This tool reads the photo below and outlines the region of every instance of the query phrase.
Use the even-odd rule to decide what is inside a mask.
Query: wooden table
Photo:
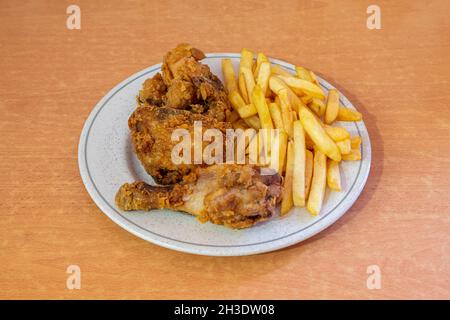
[[[234,1],[128,1],[73,1],[81,7],[81,30],[67,30],[66,25],[66,8],[72,1],[10,1],[0,3],[0,136],[0,188],[1,193],[0,246],[0,298],[293,298],[450,298],[450,107],[449,103],[450,1],[375,1],[381,8],[381,30],[369,30],[366,26],[367,8],[373,1],[291,1],[275,2],[248,0],[239,4]],[[238,52],[244,46],[312,69],[336,85],[362,112],[371,137],[373,152],[372,170],[363,194],[348,213],[330,228],[303,243],[275,252],[255,256],[222,258],[188,255],[152,245],[123,230],[100,212],[85,190],[78,171],[77,146],[83,124],[96,102],[116,84],[130,75],[161,60],[163,54],[180,42],[189,42],[208,52]],[[77,264],[81,269],[81,290],[67,290],[66,267]],[[369,265],[378,265],[381,272],[381,289],[369,290],[366,285]]]

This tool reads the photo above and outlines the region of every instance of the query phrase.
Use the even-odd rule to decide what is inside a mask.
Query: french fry
[[[258,165],[263,166],[268,166],[270,163],[271,157],[270,159],[271,137],[271,130],[264,129],[262,130],[258,130]]]
[[[224,76],[226,88],[229,93],[234,91],[238,91],[236,75],[232,64],[231,59],[222,59],[222,71]]]
[[[339,92],[335,89],[330,89],[328,93],[327,104],[325,114],[325,124],[329,124],[333,123],[336,119],[338,115],[339,109]]]
[[[321,117],[325,114],[326,108],[326,106],[323,100],[316,98],[312,98],[311,102],[308,105],[309,108],[320,117]]]
[[[350,139],[346,139],[341,141],[336,142],[336,144],[338,147],[341,153],[341,155],[345,155],[350,153],[351,151],[351,144]]]
[[[321,88],[317,85],[308,81],[294,77],[295,76],[285,76],[279,75],[281,76],[277,76],[286,83],[289,87],[297,89],[303,92],[308,95],[321,99],[325,99],[325,95]]]
[[[318,79],[316,75],[313,71],[310,70],[310,72],[309,70],[310,76],[312,80],[312,82],[319,86],[320,85]]]
[[[306,199],[305,192],[305,162],[306,164],[305,155],[306,150],[305,143],[305,135],[304,130],[300,121],[295,121],[293,124],[294,148],[294,161],[293,182],[292,193],[294,205],[301,207],[305,206]]]
[[[268,88],[270,75],[271,75],[271,71],[270,69],[271,67],[270,62],[262,62],[259,68],[259,71],[256,78],[256,84],[258,84],[261,88],[265,96],[267,96],[266,92]]]
[[[362,114],[359,112],[355,110],[347,108],[343,106],[340,106],[339,109],[336,120],[341,121],[358,121],[362,120]]]
[[[261,124],[259,119],[257,115],[255,115],[245,118],[243,118],[244,122],[250,127],[257,130],[261,129]]]
[[[285,131],[282,118],[281,111],[281,110],[278,104],[276,103],[271,103],[267,106],[269,107],[269,111],[275,127],[277,129]]]
[[[286,88],[287,87],[286,83],[277,76],[271,76],[269,79],[269,87],[277,96],[279,91]]]
[[[285,162],[286,158],[286,152],[288,140],[287,134],[283,131],[277,130],[279,131],[274,131],[273,140],[274,138],[273,144],[271,150],[270,168],[274,169],[277,172],[281,175],[284,169]]]
[[[312,179],[313,171],[313,154],[310,150],[306,150],[305,153],[305,198],[308,199]]]
[[[240,71],[244,70],[242,69],[252,70],[253,61],[254,55],[251,51],[245,48],[243,48],[241,52],[240,67]]]
[[[268,58],[262,53],[258,53],[256,60],[256,66],[254,72],[254,76],[256,79],[259,72],[259,69],[262,62],[269,62]]]
[[[233,108],[238,112],[240,117],[242,118],[246,118],[254,115],[258,113],[257,112],[256,107],[251,104],[246,104],[242,97],[237,91],[232,91],[234,92],[230,92],[228,96]]]
[[[239,73],[238,79],[238,83],[239,91],[242,96],[243,100],[244,98],[245,103],[250,103],[246,86],[245,79],[243,73]]]
[[[339,167],[339,163],[333,160],[329,159],[328,158],[327,167],[327,184],[330,189],[337,191],[341,191],[341,180]]]
[[[245,85],[250,102],[251,102],[253,89],[255,85],[255,82],[252,69],[253,61],[253,52],[249,51],[249,50],[244,48],[241,52],[240,68],[239,71],[240,75],[242,74],[245,81]]]
[[[278,92],[282,90],[287,90],[291,106],[292,107],[294,111],[298,112],[299,109],[306,106],[302,101],[283,80],[276,76],[272,76],[269,80],[269,86],[272,91],[278,96]],[[279,105],[281,105],[281,102],[279,102]]]
[[[289,141],[287,149],[287,153],[286,170],[283,187],[284,187],[282,199],[281,203],[280,214],[281,216],[286,215],[290,211],[293,206],[292,190],[293,186],[292,181],[293,177],[294,161],[294,149],[293,142]]]
[[[252,94],[252,100],[255,106],[259,116],[261,123],[261,128],[266,129],[273,129],[273,125],[268,106],[263,93],[259,85],[255,85]]]
[[[327,134],[336,142],[345,140],[350,138],[350,134],[346,129],[342,127],[336,126],[325,125],[324,127]]]
[[[362,141],[360,136],[350,137],[351,147],[352,149],[356,149],[360,147]]]
[[[313,97],[312,97],[308,95],[304,95],[300,97],[301,101],[305,104],[308,104],[312,102]]]
[[[319,214],[322,206],[323,200],[325,195],[327,170],[326,165],[326,155],[316,148],[314,155],[313,176],[311,184],[310,193],[308,198],[307,207],[308,211],[314,216]]]
[[[360,149],[351,149],[351,152],[349,153],[350,154],[342,155],[342,160],[349,161],[356,161],[361,160],[361,153]]]
[[[245,81],[245,84],[250,102],[252,102],[252,95],[253,89],[255,85],[255,82],[252,71],[250,70],[245,69],[241,71],[241,75],[242,73]]]
[[[299,78],[310,82],[314,82],[313,81],[310,74],[309,70],[305,69],[304,67],[298,66],[294,69],[296,69],[296,73]]]
[[[275,75],[292,76],[293,76],[290,72],[278,65],[274,64],[273,64],[271,68],[271,73]]]
[[[299,117],[305,130],[309,136],[320,151],[325,154],[330,158],[336,161],[341,161],[341,156],[340,151],[336,144],[328,135],[320,122],[312,112],[307,108],[301,108],[299,112]]]
[[[283,126],[289,137],[292,138],[293,136],[292,127],[292,123],[293,121],[291,112],[292,110],[289,99],[287,90],[281,90],[277,93],[280,99],[281,105],[281,113],[283,122]]]

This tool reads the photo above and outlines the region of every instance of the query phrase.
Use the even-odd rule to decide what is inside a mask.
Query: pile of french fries
[[[239,69],[237,76],[230,59],[222,59],[222,69],[226,86],[233,109],[227,116],[234,128],[249,129],[278,129],[279,133],[271,145],[279,153],[266,147],[267,155],[258,160],[258,164],[270,167],[282,175],[284,189],[281,204],[280,214],[285,215],[294,207],[305,207],[313,215],[319,215],[327,187],[334,191],[341,191],[341,180],[339,163],[343,160],[348,161],[356,161],[361,159],[361,137],[353,136],[343,127],[334,125],[334,121],[362,121],[362,114],[352,109],[346,108],[339,103],[339,92],[333,88],[326,96],[313,72],[297,65],[295,75],[279,66],[271,63],[263,53],[258,53],[255,60],[253,52],[244,48],[241,53]]]

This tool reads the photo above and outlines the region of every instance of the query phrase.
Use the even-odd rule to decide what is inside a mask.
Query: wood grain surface
[[[248,0],[240,2],[228,0],[178,1],[4,1],[0,1],[0,137],[0,193],[0,298],[150,298],[154,299],[241,298],[369,298],[450,298],[450,94],[450,36],[450,1],[350,1],[306,0],[276,1]],[[132,74],[161,61],[163,54],[180,42],[189,42],[207,52],[238,52],[243,47],[310,68],[338,87],[362,112],[371,137],[373,152],[372,169],[364,193],[344,217],[328,229],[303,243],[275,252],[253,256],[220,258],[191,255],[168,250],[146,242],[121,229],[97,208],[85,190],[78,171],[77,146],[83,124],[95,104],[115,85]],[[367,7],[371,4],[380,5],[382,29],[370,30],[366,27]],[[72,3],[81,7],[81,30],[68,30],[66,9]],[[66,268],[73,264],[81,267],[81,290],[68,290]],[[369,290],[366,285],[369,265],[379,265],[381,272],[381,289]]]

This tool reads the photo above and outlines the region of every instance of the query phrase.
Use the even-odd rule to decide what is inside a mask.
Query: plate
[[[298,243],[318,233],[331,225],[345,213],[357,199],[364,187],[370,170],[371,158],[371,148],[367,130],[363,122],[343,122],[338,124],[345,127],[352,135],[362,136],[362,161],[343,162],[341,166],[342,192],[327,191],[323,206],[319,216],[313,217],[303,208],[296,208],[288,215],[282,218],[276,216],[249,229],[235,230],[210,223],[201,224],[193,216],[169,210],[157,210],[149,212],[123,212],[116,208],[114,201],[115,194],[123,183],[142,180],[152,184],[153,180],[143,169],[132,149],[127,120],[136,107],[136,96],[144,80],[160,71],[161,64],[157,64],[135,74],[113,88],[95,107],[86,121],[79,142],[78,157],[80,173],[86,189],[96,204],[107,216],[124,229],[143,239],[164,247],[180,251],[196,254],[218,256],[234,256],[255,254],[272,251]],[[208,55],[202,62],[210,66],[212,72],[223,81],[221,69],[221,59],[230,57],[237,71],[241,54],[219,53]],[[295,73],[294,65],[280,60],[272,59],[272,63],[277,64]],[[326,91],[335,87],[319,77],[322,88]],[[350,108],[354,108],[350,101],[341,94],[341,104]]]

